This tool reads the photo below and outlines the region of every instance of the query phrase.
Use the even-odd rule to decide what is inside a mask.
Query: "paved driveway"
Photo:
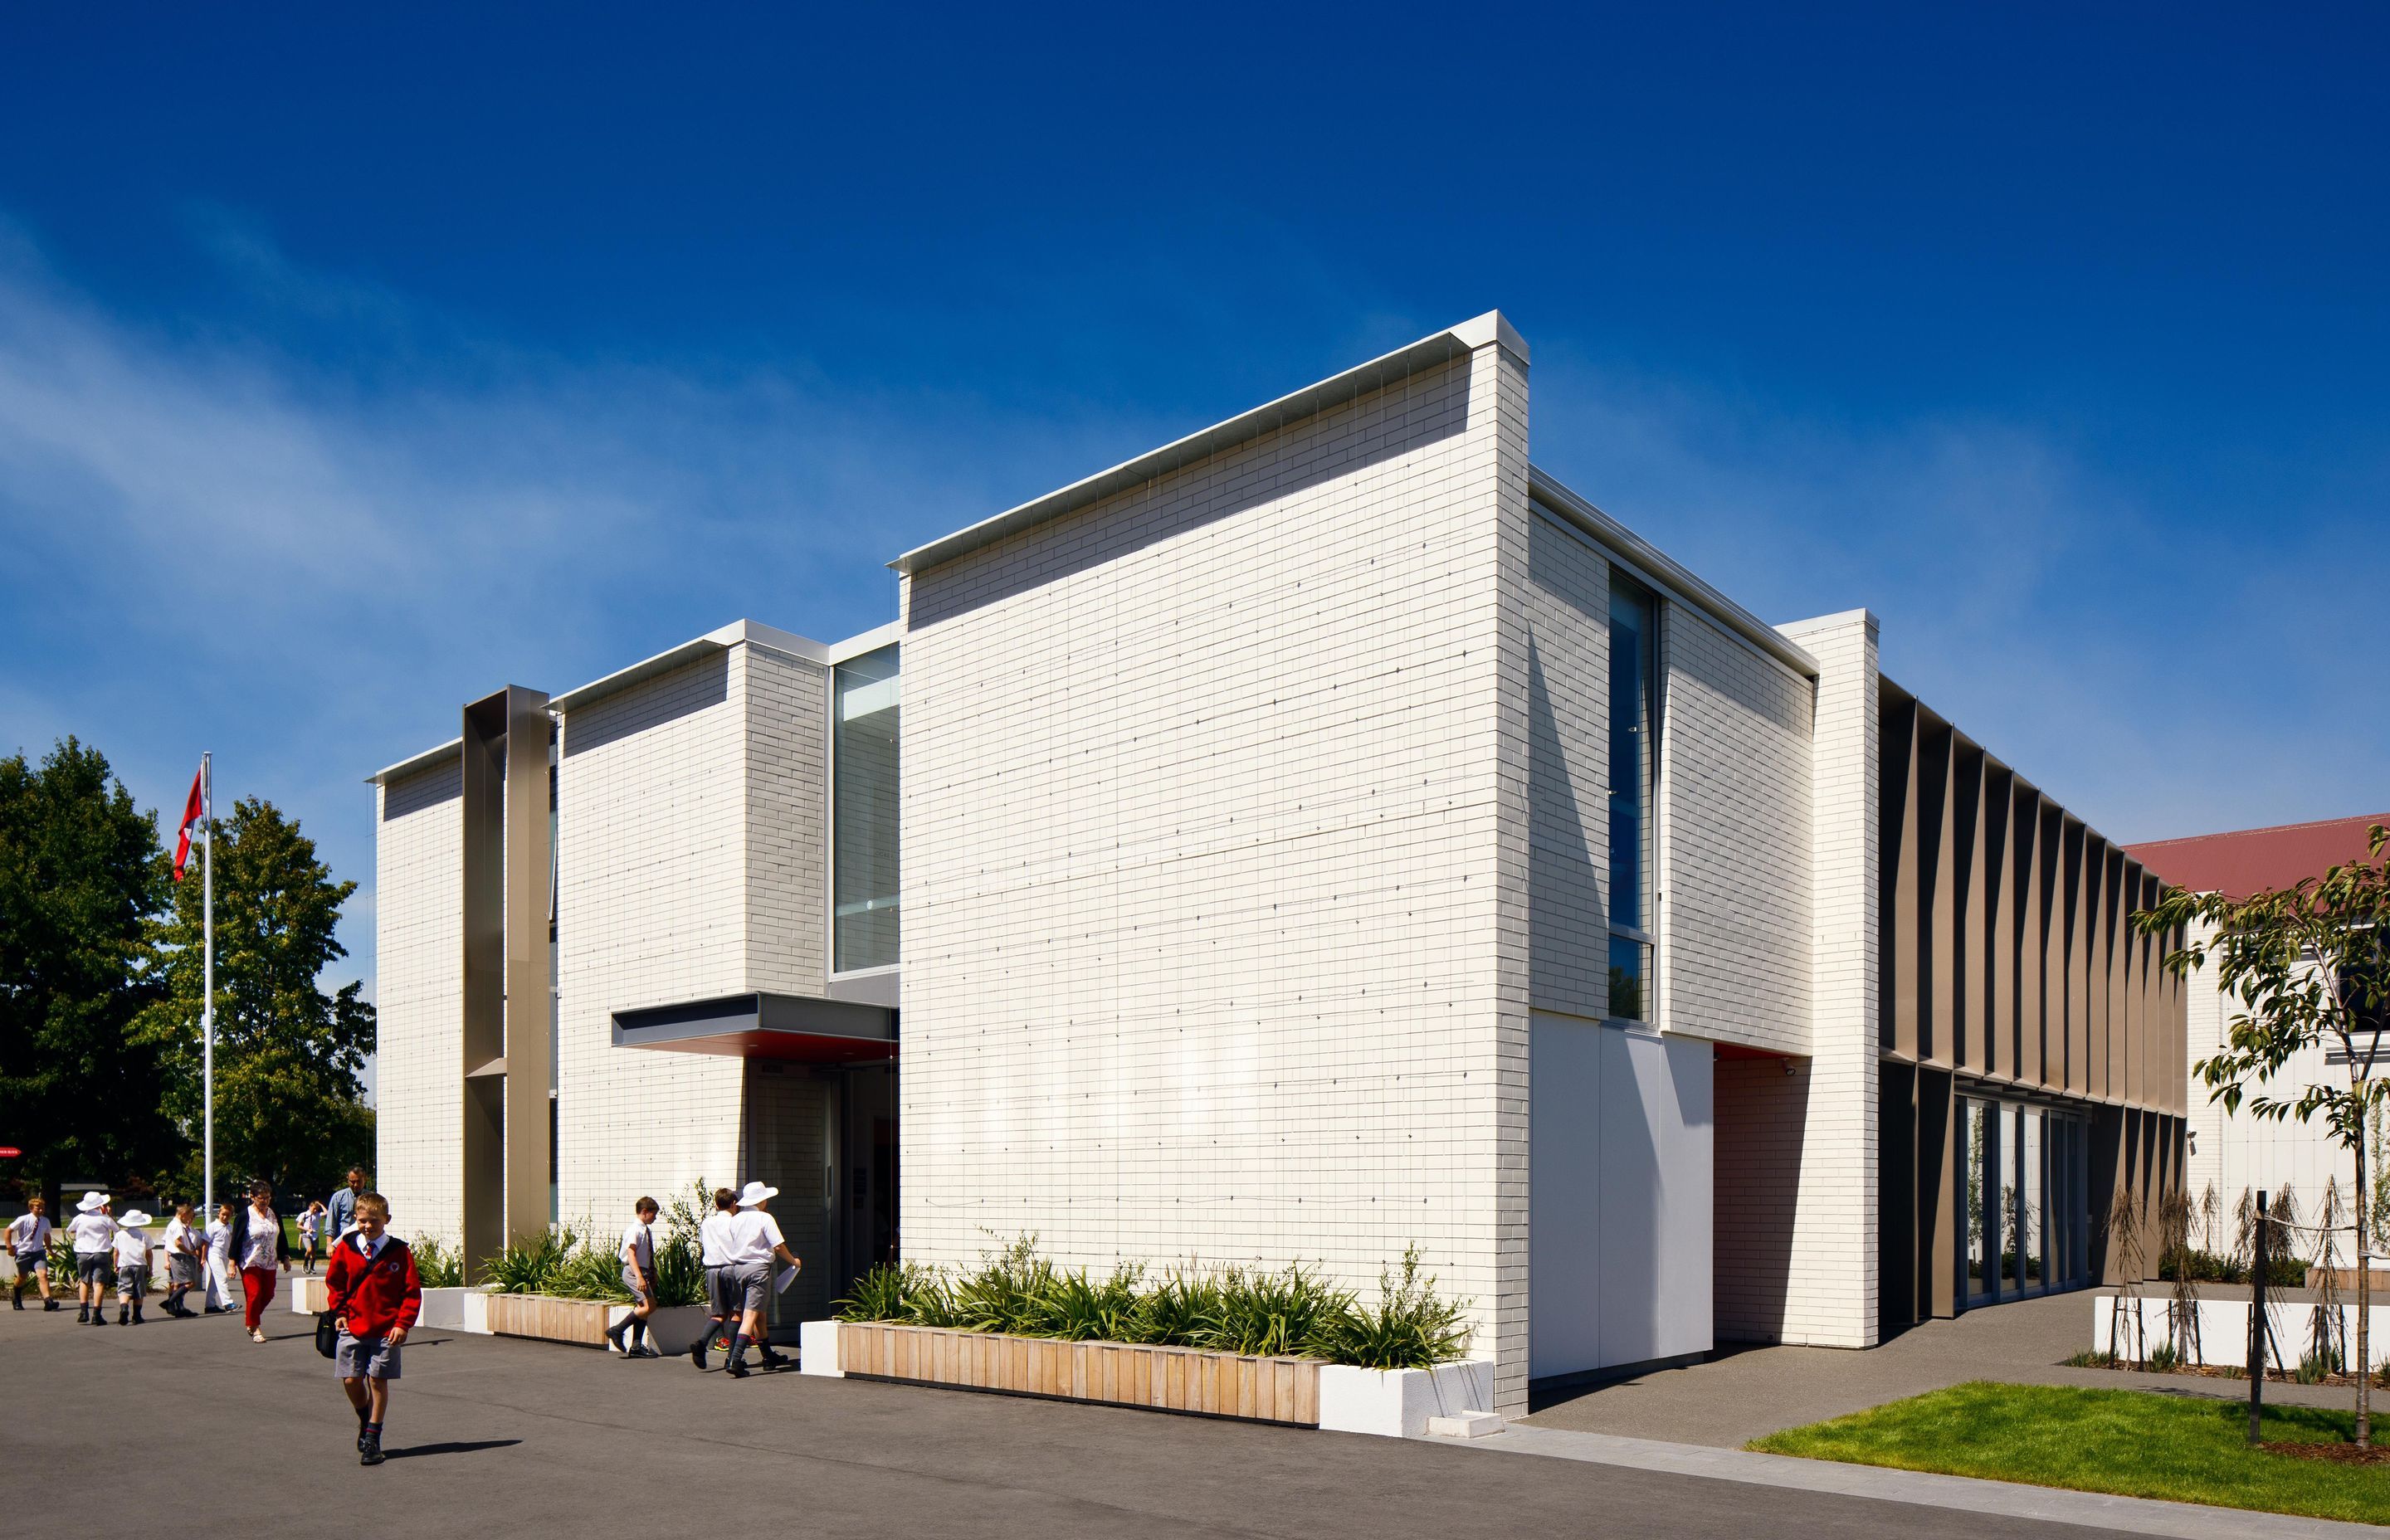
[[[1947,1510],[1478,1450],[801,1376],[701,1377],[684,1360],[624,1363],[586,1349],[432,1333],[411,1341],[387,1437],[392,1461],[369,1471],[353,1463],[353,1420],[299,1317],[277,1314],[269,1345],[250,1344],[230,1318],[76,1328],[71,1315],[0,1314],[0,1462],[16,1528],[26,1533],[179,1531],[265,1537],[338,1533],[367,1515],[378,1533],[527,1536],[727,1531],[837,1536],[1312,1536],[1381,1540],[1396,1535],[1877,1536],[1908,1540],[1949,1525]],[[2019,1520],[1967,1519],[1971,1538],[2102,1533]]]
[[[1998,1305],[1921,1326],[1871,1351],[1774,1346],[1744,1350],[1699,1365],[1540,1400],[1530,1425],[1732,1448],[1776,1431],[1842,1415],[1972,1380],[2152,1390],[2166,1393],[2243,1399],[2247,1382],[2186,1375],[2153,1375],[2064,1367],[2062,1360],[2091,1344],[2093,1293],[2085,1290]],[[2346,1408],[2354,1405],[2354,1390],[2268,1383],[2265,1395],[2272,1402]]]

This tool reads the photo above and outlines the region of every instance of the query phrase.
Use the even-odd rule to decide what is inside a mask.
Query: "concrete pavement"
[[[2064,1367],[2062,1360],[2091,1345],[2092,1291],[2082,1291],[1998,1305],[1914,1328],[1869,1352],[1804,1347],[1751,1348],[1688,1367],[1656,1372],[1600,1387],[1539,1399],[1528,1426],[1735,1449],[1759,1436],[1974,1380],[2148,1390],[2169,1394],[2244,1400],[2246,1381]],[[2268,1402],[2347,1409],[2354,1405],[2354,1389],[2268,1383]]]
[[[89,1526],[94,1479],[107,1480],[106,1527],[236,1529],[247,1538],[322,1534],[371,1505],[393,1531],[542,1536],[723,1526],[845,1536],[1292,1536],[1382,1540],[1390,1534],[1545,1535],[1598,1532],[1746,1540],[1752,1535],[1908,1539],[1952,1524],[1949,1508],[1564,1458],[1505,1458],[1487,1451],[785,1374],[732,1381],[677,1360],[629,1363],[589,1350],[433,1332],[411,1341],[386,1441],[392,1459],[375,1470],[355,1466],[353,1420],[302,1319],[277,1312],[263,1347],[248,1342],[234,1318],[78,1328],[70,1315],[0,1313],[0,1462],[18,1527]],[[1971,1538],[2114,1534],[2010,1516],[1967,1515]]]

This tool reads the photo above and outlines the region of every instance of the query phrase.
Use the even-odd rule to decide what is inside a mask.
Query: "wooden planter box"
[[[1313,1360],[1099,1341],[1068,1341],[911,1326],[838,1322],[837,1370],[844,1375],[1023,1395],[1076,1400],[1309,1427],[1319,1425],[1319,1362]]]
[[[490,1334],[516,1336],[605,1348],[610,1301],[575,1300],[546,1296],[490,1293],[485,1295],[486,1328]]]

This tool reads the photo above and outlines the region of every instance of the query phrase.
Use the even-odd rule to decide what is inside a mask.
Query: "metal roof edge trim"
[[[908,551],[887,564],[909,576],[1260,437],[1475,351],[1478,347],[1498,342],[1526,360],[1526,343],[1497,310],[1446,329]]]
[[[1813,679],[1822,671],[1817,658],[1792,641],[1531,462],[1530,494],[1630,562],[1642,567],[1662,584],[1767,654]]]
[[[429,768],[445,759],[461,755],[462,736],[388,766],[365,778],[365,784],[382,785]]]

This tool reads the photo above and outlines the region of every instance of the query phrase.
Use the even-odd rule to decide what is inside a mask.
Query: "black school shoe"
[[[691,1346],[689,1355],[694,1365],[701,1371],[707,1369],[707,1339],[702,1336]]]
[[[381,1448],[379,1437],[369,1432],[361,1436],[359,1445],[361,1466],[377,1466],[384,1462],[386,1457]]]
[[[87,1324],[89,1320],[91,1312],[90,1307],[87,1303],[79,1303],[78,1316],[78,1324]]]
[[[57,1312],[62,1309],[60,1303],[54,1299],[44,1301],[44,1313]]]
[[[748,1378],[751,1372],[742,1361],[733,1360],[725,1366],[725,1372],[733,1378]]]

